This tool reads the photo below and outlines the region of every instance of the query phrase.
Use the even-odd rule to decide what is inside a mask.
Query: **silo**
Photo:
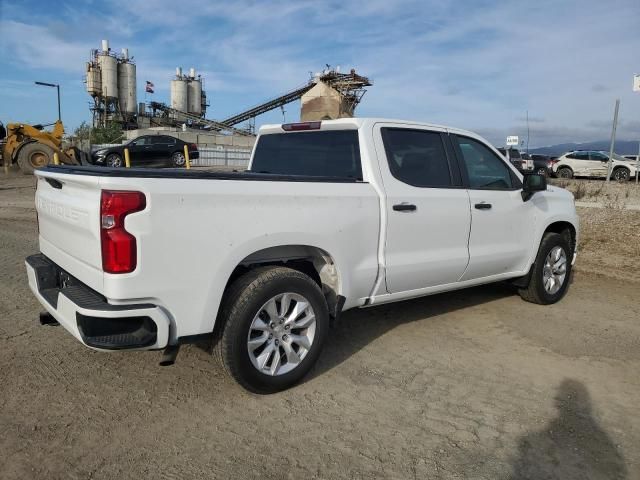
[[[102,96],[106,98],[118,98],[118,84],[117,61],[115,57],[111,56],[106,52],[102,52],[97,55],[98,64],[101,72],[101,78]]]
[[[135,114],[137,107],[136,82],[136,65],[125,60],[117,64],[118,74],[118,94],[120,109],[121,113]]]
[[[188,85],[186,80],[179,79],[171,80],[171,108],[178,110],[182,112],[187,112],[188,108]]]
[[[193,79],[188,82],[188,113],[196,115],[200,115],[202,111],[202,85],[200,79]]]
[[[97,65],[91,62],[87,62],[87,77],[86,75],[87,92],[93,97],[99,96],[101,93],[101,80],[100,71],[97,66]]]

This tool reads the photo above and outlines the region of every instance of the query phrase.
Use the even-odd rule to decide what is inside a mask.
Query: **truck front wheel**
[[[226,293],[218,319],[219,324],[214,353],[225,369],[238,383],[248,390],[257,393],[271,393],[287,389],[302,379],[316,362],[328,332],[329,318],[326,302],[318,284],[308,276],[296,270],[283,267],[261,267],[247,273],[235,281]]]
[[[519,294],[524,300],[534,303],[546,305],[558,302],[566,293],[570,280],[572,256],[573,252],[566,236],[558,233],[547,232],[543,236],[535,262],[532,268],[531,276],[528,287],[519,289]]]

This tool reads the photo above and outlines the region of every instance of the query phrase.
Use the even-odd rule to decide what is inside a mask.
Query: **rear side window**
[[[449,187],[453,185],[451,172],[441,134],[436,132],[421,130],[394,128],[382,128],[382,138],[384,143],[388,164],[391,172],[394,177],[404,183],[418,187]]]
[[[590,152],[590,158],[591,160],[602,161],[608,161],[608,156],[605,155],[599,152]]]
[[[160,145],[175,144],[175,139],[176,138],[168,136],[158,135],[150,138],[152,138],[152,144],[156,145]]]
[[[357,130],[338,130],[330,131],[303,132],[261,135],[255,150],[251,171],[261,173],[349,178],[362,180],[362,171]]]
[[[576,152],[568,155],[567,154],[567,158],[581,160],[588,160],[589,156],[588,152]]]

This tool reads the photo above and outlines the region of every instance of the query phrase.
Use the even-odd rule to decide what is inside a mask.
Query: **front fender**
[[[526,269],[527,272],[535,260],[543,235],[552,228],[553,224],[565,223],[571,225],[575,232],[575,237],[574,260],[579,238],[579,218],[576,211],[573,196],[569,191],[558,187],[553,187],[544,193],[545,209],[539,212],[540,221],[537,224],[534,236],[534,243]]]

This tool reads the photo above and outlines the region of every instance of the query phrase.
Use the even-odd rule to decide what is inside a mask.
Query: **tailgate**
[[[101,291],[103,279],[100,237],[100,176],[85,176],[37,171],[36,209],[38,214],[40,251],[62,268],[95,290]]]

